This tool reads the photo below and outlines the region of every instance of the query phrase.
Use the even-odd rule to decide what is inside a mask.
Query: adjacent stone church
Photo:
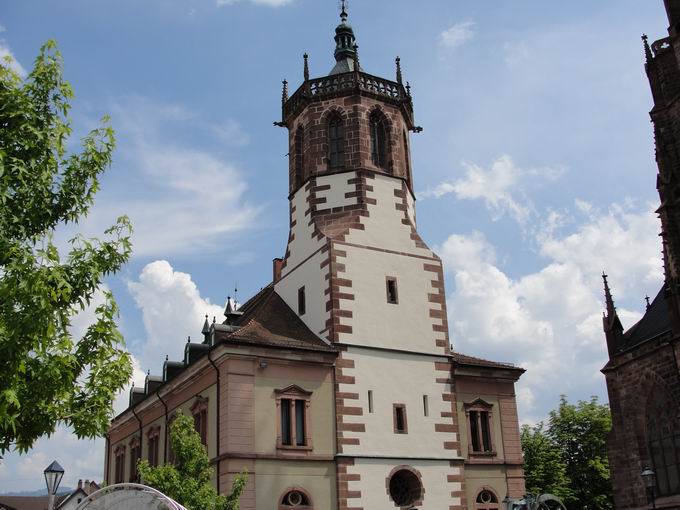
[[[168,426],[179,409],[192,416],[216,470],[215,485],[227,492],[236,473],[246,466],[251,475],[241,505],[243,509],[381,510],[418,507],[433,509],[500,509],[503,499],[523,496],[524,484],[514,385],[524,371],[516,366],[470,357],[450,350],[442,263],[417,232],[409,135],[422,129],[415,124],[410,87],[404,85],[398,58],[395,81],[370,75],[360,66],[355,37],[344,8],[335,35],[335,65],[328,75],[310,80],[305,54],[303,83],[290,97],[284,81],[281,125],[289,132],[289,170],[290,234],[284,258],[274,259],[272,282],[237,309],[229,299],[223,323],[204,323],[202,343],[187,343],[183,361],[165,361],[162,376],[148,376],[144,388],[132,389],[129,408],[114,419],[108,434],[105,477],[109,483],[137,480],[136,461],[147,458],[153,464],[173,461],[168,444]]]
[[[652,468],[656,475],[656,508],[680,509],[680,352],[680,0],[664,0],[670,26],[668,30],[669,36],[649,45],[644,35],[646,70],[650,82],[654,105],[650,113],[653,124],[658,168],[657,185],[661,202],[658,211],[661,221],[661,235],[665,274],[664,283],[655,298],[649,303],[642,319],[625,332],[617,314],[607,280],[604,274],[606,305],[604,328],[610,360],[602,370],[606,378],[613,423],[608,446],[616,509],[648,508],[648,497],[641,474],[646,467]]]

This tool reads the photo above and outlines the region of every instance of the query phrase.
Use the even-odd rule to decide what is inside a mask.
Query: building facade
[[[657,183],[660,199],[661,234],[665,274],[663,286],[647,308],[642,319],[625,332],[619,319],[605,274],[604,276],[606,311],[603,321],[609,356],[609,361],[603,369],[608,389],[612,419],[612,430],[608,439],[609,458],[616,509],[648,508],[649,496],[641,476],[644,468],[651,467],[656,474],[656,508],[680,509],[680,325],[680,0],[664,0],[669,22],[669,36],[650,45],[643,35],[646,60],[646,71],[650,83],[654,105],[650,113],[653,122],[658,170]]]
[[[220,491],[228,490],[235,474],[245,466],[251,474],[241,505],[244,510],[297,507],[324,510],[412,508],[500,510],[502,499],[524,496],[524,482],[514,386],[523,369],[463,355],[450,348],[442,262],[417,233],[409,134],[422,130],[415,123],[410,87],[404,84],[398,58],[395,81],[369,75],[360,66],[355,37],[344,8],[335,34],[335,65],[328,75],[311,80],[305,54],[303,83],[290,97],[284,81],[281,126],[289,132],[290,233],[284,258],[274,260],[272,282],[237,310],[228,302],[224,323],[204,323],[202,343],[187,343],[183,362],[165,361],[163,376],[148,376],[145,387],[132,389],[129,409],[112,421],[107,444],[106,479],[111,483],[135,479],[138,458],[157,463],[172,461],[167,438],[168,425],[179,409],[192,416],[216,469],[215,482]]]

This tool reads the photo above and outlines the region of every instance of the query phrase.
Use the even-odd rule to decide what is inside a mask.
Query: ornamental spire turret
[[[356,51],[356,39],[352,28],[347,21],[348,17],[346,1],[342,0],[341,5],[341,15],[340,13],[341,22],[335,29],[336,34],[334,38],[336,43],[336,47],[334,53],[336,64],[329,74],[331,75],[344,73],[353,71]]]
[[[604,284],[604,288],[606,308],[606,313],[603,313],[603,331],[604,329],[610,359],[621,349],[623,341],[623,327],[618,317],[611,292],[608,283],[607,276],[603,271],[602,276]]]

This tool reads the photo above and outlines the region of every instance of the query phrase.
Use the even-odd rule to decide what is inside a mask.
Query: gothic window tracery
[[[377,167],[384,169],[388,168],[387,126],[383,115],[378,111],[374,111],[370,116],[369,123],[370,129],[371,153],[372,163]]]
[[[344,124],[342,119],[338,114],[334,114],[329,118],[328,129],[329,153],[329,164],[331,169],[337,169],[344,166]]]
[[[680,491],[680,426],[677,406],[665,390],[657,385],[653,390],[648,399],[646,412],[647,416],[647,431],[649,451],[656,475],[657,489],[657,494],[661,496],[674,494]]]
[[[294,144],[294,160],[295,182],[295,190],[299,189],[302,185],[304,177],[304,161],[303,150],[304,144],[304,131],[303,126],[299,126],[296,130]]]

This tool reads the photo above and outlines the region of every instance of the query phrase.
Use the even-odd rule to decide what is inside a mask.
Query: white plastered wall
[[[433,252],[426,248],[417,247],[411,237],[411,225],[403,225],[404,212],[396,209],[396,205],[402,203],[402,198],[395,196],[395,190],[402,191],[402,181],[385,175],[375,174],[375,178],[367,181],[368,185],[373,187],[373,191],[367,192],[367,197],[375,199],[378,203],[368,206],[369,217],[361,217],[361,223],[365,225],[365,230],[351,230],[346,239],[347,242],[389,250],[419,255],[433,258]]]
[[[441,306],[428,301],[428,294],[435,292],[431,282],[436,276],[433,272],[425,271],[424,264],[440,264],[437,260],[430,260],[360,248],[339,245],[348,254],[342,259],[346,272],[341,276],[352,281],[351,293],[355,296],[353,300],[340,300],[340,309],[353,312],[351,318],[341,318],[341,324],[352,325],[352,333],[340,333],[340,341],[354,344],[436,354],[442,354],[444,350],[436,345],[436,339],[443,336],[433,330],[433,325],[441,323],[440,319],[430,317],[430,310]],[[387,303],[386,288],[386,280],[388,276],[397,278],[398,304]]]
[[[460,474],[459,468],[451,467],[447,461],[425,460],[412,461],[408,459],[373,459],[355,458],[355,465],[348,468],[348,472],[354,474],[360,474],[360,481],[349,481],[349,491],[361,490],[361,498],[349,500],[352,507],[359,507],[372,510],[395,510],[395,505],[388,495],[386,484],[387,478],[394,467],[401,465],[407,465],[416,469],[421,474],[423,487],[425,491],[422,506],[418,508],[437,510],[442,510],[461,503],[459,498],[451,498],[451,492],[461,490],[460,483],[447,483],[447,476]]]
[[[337,509],[336,492],[335,464],[331,462],[310,462],[290,460],[283,461],[269,460],[257,460],[255,467],[255,486],[257,510],[279,510],[278,502],[288,488],[303,488],[311,497],[314,510],[333,510]]]
[[[275,290],[294,312],[298,314],[298,291],[303,285],[305,289],[305,295],[306,313],[300,317],[311,331],[321,336],[326,328],[326,320],[330,314],[326,310],[327,297],[325,293],[328,283],[325,277],[329,270],[329,264],[321,270],[320,264],[328,258],[328,253],[320,251],[275,284]]]
[[[435,432],[435,423],[444,423],[451,418],[442,418],[440,413],[451,410],[450,402],[444,402],[442,394],[451,392],[450,384],[436,382],[437,374],[434,369],[434,361],[446,362],[446,358],[441,358],[403,353],[379,351],[349,347],[346,357],[354,361],[355,368],[343,368],[343,375],[355,376],[355,384],[339,384],[339,392],[354,392],[359,394],[359,401],[350,401],[352,406],[361,406],[364,412],[362,416],[343,415],[344,423],[365,423],[365,432],[355,434],[361,441],[361,445],[343,445],[343,454],[441,458],[446,459],[458,458],[458,452],[444,449],[444,441],[457,441],[457,435],[450,432]],[[394,433],[393,408],[394,403],[406,405],[408,434]],[[373,413],[368,410],[368,390],[373,391]],[[423,395],[428,395],[429,416],[424,416]],[[354,433],[346,433],[348,437],[354,437]]]

